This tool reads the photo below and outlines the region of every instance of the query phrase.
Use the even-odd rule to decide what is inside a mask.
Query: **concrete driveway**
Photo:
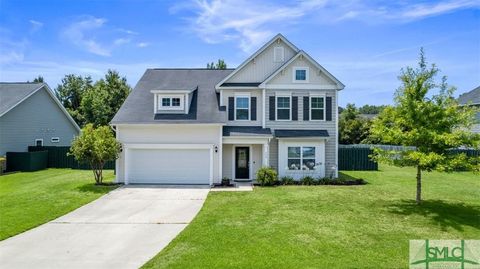
[[[0,268],[137,268],[141,266],[160,251],[188,225],[200,210],[209,191],[206,187],[187,186],[183,187],[173,186],[130,186],[117,189],[98,199],[64,216],[26,232],[0,242]]]

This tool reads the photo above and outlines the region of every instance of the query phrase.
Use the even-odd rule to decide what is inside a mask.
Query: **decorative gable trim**
[[[306,52],[302,50],[297,53],[297,54],[284,64],[281,66],[273,73],[262,82],[259,86],[259,88],[269,88],[265,85],[292,63],[301,56],[302,56],[309,61],[336,84],[337,86],[337,90],[341,90],[346,86],[342,83],[322,66],[306,53]]]
[[[265,50],[267,48],[279,39],[292,48],[295,52],[299,52],[299,49],[289,41],[281,34],[277,34],[277,35],[264,45],[246,60],[231,73],[216,85],[215,88],[218,92],[218,90],[223,88],[223,84],[236,74],[252,60]]]
[[[1,117],[7,113],[33,95],[42,89],[45,88],[45,89],[49,95],[59,107],[69,120],[77,131],[80,132],[81,130],[80,128],[74,120],[69,114],[68,112],[53,93],[53,92],[50,88],[47,83],[42,83],[39,87],[27,95],[22,99],[7,110],[4,113],[0,114],[0,118]]]

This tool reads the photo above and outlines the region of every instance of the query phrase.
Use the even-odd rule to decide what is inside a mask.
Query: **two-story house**
[[[280,176],[289,175],[297,179],[305,175],[317,177],[337,177],[338,125],[338,92],[345,86],[305,52],[299,49],[284,37],[278,34],[235,69],[218,70],[204,69],[148,69],[111,122],[116,130],[117,139],[123,144],[123,150],[116,166],[117,182],[133,183],[184,184],[219,184],[224,177],[236,180],[253,180],[257,170],[263,166],[274,167]]]

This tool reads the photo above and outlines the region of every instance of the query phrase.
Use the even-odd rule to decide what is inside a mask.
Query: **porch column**
[[[263,160],[262,166],[269,166],[269,145],[268,143],[264,143],[262,146],[262,162]]]

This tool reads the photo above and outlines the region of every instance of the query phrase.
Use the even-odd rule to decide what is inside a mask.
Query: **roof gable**
[[[75,128],[80,132],[80,127],[76,123],[63,106],[46,83],[0,83],[0,117],[1,117],[17,106],[22,103],[35,93],[43,89],[44,89],[59,107]]]
[[[262,82],[258,87],[263,88],[270,84],[288,84],[292,83],[293,77],[293,67],[305,67],[309,68],[310,78],[308,84],[320,85],[334,88],[340,90],[346,86],[342,83],[322,66],[304,51],[299,51],[296,55],[280,67]]]
[[[295,46],[282,35],[278,34],[274,37],[246,60],[231,73],[216,85],[216,89],[220,88],[225,83],[260,83],[267,77],[284,63],[294,56],[299,50],[296,46]],[[284,50],[284,62],[274,62],[273,58],[275,47],[282,47]]]
[[[459,96],[458,101],[459,103],[463,105],[470,104],[480,104],[480,86],[476,88],[469,92],[464,93]]]

